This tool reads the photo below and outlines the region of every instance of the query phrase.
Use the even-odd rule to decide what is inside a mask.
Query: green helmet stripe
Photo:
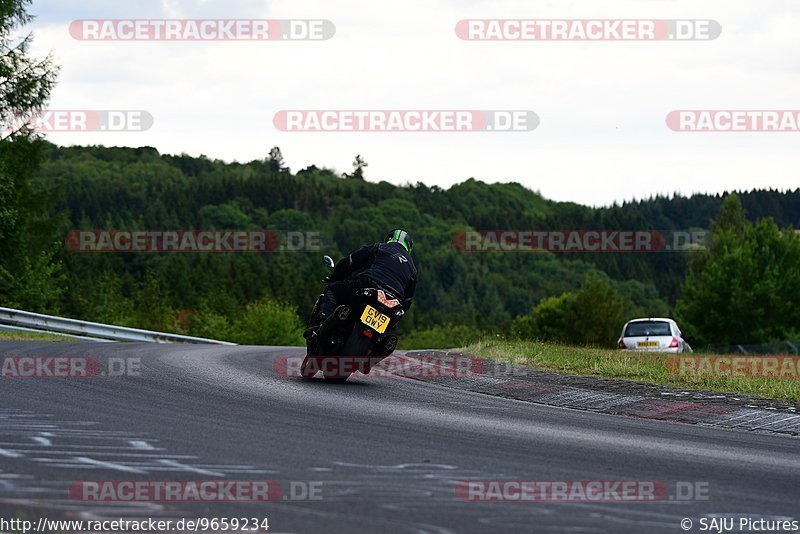
[[[400,244],[410,253],[410,248],[408,244],[407,234],[404,230],[400,229],[396,229],[391,233],[386,241],[387,243],[396,242]]]

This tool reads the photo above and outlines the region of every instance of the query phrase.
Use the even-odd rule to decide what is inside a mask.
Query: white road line
[[[147,474],[147,471],[133,468],[123,465],[110,462],[106,462],[86,457],[76,457],[75,460],[82,463],[89,465],[131,473],[142,474]]]
[[[107,452],[85,451],[95,456],[108,456],[121,457],[142,458],[151,459],[172,458],[193,460],[199,457],[190,455],[175,455],[169,454],[165,455],[154,453],[129,453]],[[13,452],[27,453],[34,454],[39,454],[43,456],[54,455],[65,455],[74,456],[75,454],[84,451],[68,451],[33,449],[13,449]]]
[[[224,473],[202,469],[187,465],[171,460],[166,459],[162,459],[157,462],[167,466],[173,467],[179,470],[184,470],[190,472],[211,476],[223,477],[226,475]]]
[[[88,470],[93,469],[97,469],[100,467],[91,465],[74,463],[70,464],[66,463],[51,463],[47,465],[50,468],[55,468],[78,469],[83,469]]]
[[[83,444],[79,445],[73,444],[62,444],[58,445],[58,449],[83,449],[81,450],[90,449],[106,449],[114,451],[131,451],[130,447],[119,445],[99,445]],[[0,441],[0,447],[9,447],[12,449],[24,448],[30,444],[17,442],[4,442]],[[147,450],[160,451],[166,450],[162,448],[153,448]]]
[[[0,448],[0,456],[2,456],[12,458],[20,458],[24,456],[14,451],[9,450]]]
[[[36,442],[42,445],[47,447],[52,446],[52,442],[46,437],[40,436],[33,436],[31,439]]]

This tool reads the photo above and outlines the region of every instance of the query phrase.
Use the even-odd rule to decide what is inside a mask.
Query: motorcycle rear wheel
[[[303,361],[301,367],[300,372],[301,378],[306,379],[311,379],[317,374],[317,369],[309,365],[310,361],[310,357],[306,356]]]
[[[356,325],[348,338],[347,342],[339,352],[340,355],[350,359],[353,363],[358,358],[364,357],[368,351],[371,340],[362,334],[360,326]],[[323,372],[325,380],[334,383],[344,383],[353,373],[349,373],[345,376],[341,376],[340,372],[328,373]]]

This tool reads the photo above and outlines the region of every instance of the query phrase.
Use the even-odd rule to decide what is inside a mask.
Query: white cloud
[[[53,141],[66,144],[153,145],[163,152],[199,154],[240,161],[264,157],[271,146],[279,145],[294,170],[312,164],[349,171],[354,154],[363,154],[369,163],[368,179],[447,185],[473,176],[490,181],[518,180],[552,198],[595,204],[659,193],[705,191],[759,187],[797,187],[800,134],[682,134],[666,129],[664,118],[671,109],[723,108],[800,109],[800,36],[796,31],[798,8],[789,0],[758,4],[745,0],[616,1],[612,7],[592,0],[532,3],[521,0],[470,2],[414,0],[402,3],[306,0],[231,2],[164,0],[146,16],[139,10],[130,17],[205,17],[326,18],[337,24],[336,37],[325,42],[107,43],[73,41],[66,30],[70,18],[92,18],[77,1],[73,17],[61,1],[58,21],[51,17],[34,25],[37,51],[54,50],[63,70],[51,107],[61,109],[147,109],[156,119],[149,132],[122,134],[51,134]],[[506,134],[283,133],[272,128],[272,116],[279,109],[533,109],[543,121],[535,132]],[[458,19],[469,18],[713,18],[723,25],[721,38],[708,42],[546,42],[532,43],[460,41],[453,30]],[[112,16],[126,18],[126,6],[119,3]]]

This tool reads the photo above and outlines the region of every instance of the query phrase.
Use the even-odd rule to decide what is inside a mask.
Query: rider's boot
[[[318,313],[311,322],[308,327],[303,334],[303,336],[307,341],[311,341],[314,336],[318,333],[319,327],[325,320],[328,316],[326,314]]]

